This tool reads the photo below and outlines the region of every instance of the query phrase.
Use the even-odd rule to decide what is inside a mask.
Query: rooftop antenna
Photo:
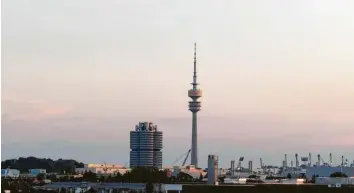
[[[196,89],[197,84],[198,86],[197,79],[197,71],[196,66],[197,62],[196,55],[196,43],[194,43],[194,66],[193,81],[193,89]]]

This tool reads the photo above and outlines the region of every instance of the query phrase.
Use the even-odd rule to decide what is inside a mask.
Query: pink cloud
[[[16,120],[35,121],[39,121],[39,120],[56,116],[62,115],[70,111],[70,108],[62,105],[49,103],[45,101],[35,100],[28,101],[14,100],[12,99],[8,100],[4,99],[3,101],[2,99],[3,112],[2,116],[5,120],[9,120],[13,121]]]

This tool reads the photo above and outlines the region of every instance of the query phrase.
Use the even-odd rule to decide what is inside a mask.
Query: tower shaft
[[[198,164],[198,152],[197,133],[197,113],[201,108],[201,104],[202,103],[197,100],[202,96],[202,92],[198,87],[197,79],[196,60],[196,45],[195,43],[194,52],[194,67],[193,78],[193,82],[191,83],[193,87],[188,92],[188,96],[192,99],[189,103],[189,109],[192,113],[192,130],[191,159],[191,165],[195,165],[197,168]]]
[[[197,112],[193,112],[192,115],[192,140],[191,157],[191,165],[195,165],[196,167],[198,164],[198,151],[197,134]]]

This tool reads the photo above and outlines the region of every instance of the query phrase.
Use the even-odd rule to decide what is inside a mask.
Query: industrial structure
[[[213,185],[217,184],[218,176],[218,157],[215,155],[208,155],[208,184],[213,184]]]
[[[197,100],[202,96],[202,92],[198,87],[197,79],[196,60],[196,42],[194,45],[194,67],[193,82],[191,83],[193,87],[188,92],[188,96],[193,100],[189,102],[189,109],[192,113],[192,136],[191,157],[191,165],[198,167],[198,152],[197,131],[197,114],[201,109],[201,102]]]
[[[314,177],[329,177],[332,173],[337,172],[343,173],[349,176],[354,176],[354,160],[352,164],[349,163],[348,159],[341,155],[341,163],[336,166],[333,163],[333,158],[332,153],[329,153],[329,158],[327,163],[320,154],[317,154],[317,160],[312,163],[312,155],[310,152],[307,157],[301,157],[302,164],[300,166],[299,155],[295,152],[295,167],[293,164],[293,160],[291,160],[290,168],[287,163],[288,158],[286,153],[282,166],[279,171],[281,172],[278,174],[284,177],[286,176],[297,177],[305,177],[309,180]]]
[[[131,168],[143,166],[144,167],[154,167],[160,169],[162,168],[162,149],[163,133],[157,130],[157,126],[150,122],[140,122],[136,127],[134,131],[130,131],[130,166]]]
[[[191,149],[188,150],[188,151],[177,158],[173,164],[173,166],[177,166],[175,164],[182,158],[184,157],[183,161],[181,166],[184,167],[191,151]]]
[[[250,160],[249,159],[248,165],[248,169],[250,174],[254,173],[253,172],[253,162]]]

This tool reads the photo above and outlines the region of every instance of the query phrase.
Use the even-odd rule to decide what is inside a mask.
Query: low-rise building
[[[30,176],[34,177],[39,175],[40,174],[46,174],[46,169],[30,169],[29,172]]]
[[[1,169],[1,177],[17,178],[19,177],[20,173],[20,171],[16,169]]]
[[[115,164],[86,164],[85,163],[84,168],[76,168],[75,171],[78,174],[83,174],[86,172],[91,172],[100,175],[114,175],[118,173],[119,173],[122,175],[126,173],[128,171],[130,171],[130,169],[128,169],[121,165]]]

